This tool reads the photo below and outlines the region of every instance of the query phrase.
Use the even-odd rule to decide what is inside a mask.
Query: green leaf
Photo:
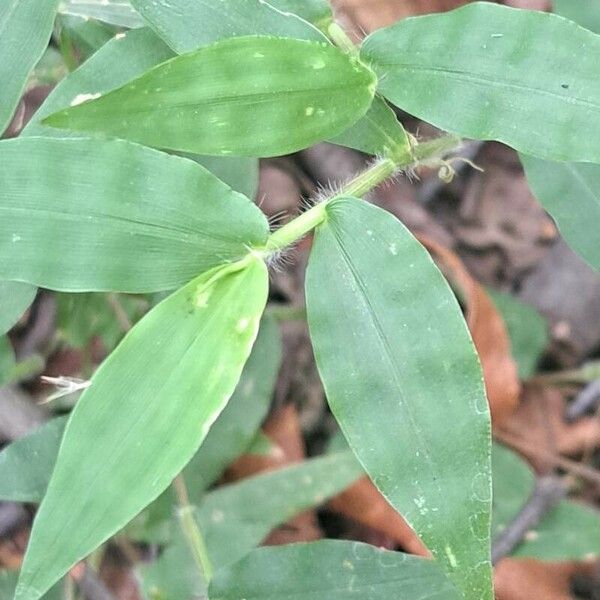
[[[0,570],[0,597],[3,600],[8,600],[13,597],[18,577],[18,571],[8,571]],[[48,593],[43,596],[43,600],[64,600],[63,584],[56,584]]]
[[[372,102],[374,90],[374,74],[330,44],[291,39],[255,37],[229,39],[163,63],[129,84],[98,98],[59,112],[43,121],[51,126],[89,132],[100,132],[167,149],[214,155],[269,156],[292,152],[342,132],[364,115]]]
[[[538,363],[549,341],[549,334],[547,322],[538,311],[509,294],[501,293],[490,289],[486,290],[491,297],[495,306],[499,311],[506,325],[510,339],[512,355],[518,365],[519,377],[526,380],[534,374]]]
[[[333,200],[326,208],[326,220],[317,229],[308,267],[306,284],[308,321],[316,359],[330,406],[350,445],[376,486],[420,535],[467,599],[491,599],[491,569],[489,559],[489,527],[491,504],[490,449],[490,418],[478,360],[459,306],[451,290],[425,250],[399,221],[383,210],[351,197]]]
[[[158,305],[135,326],[97,371],[72,412],[48,489],[35,520],[15,600],[37,600],[65,572],[113,534],[160,494],[195,453],[234,390],[257,333],[259,320],[267,298],[268,276],[264,262],[250,256],[241,262],[217,268],[202,275]]]
[[[258,336],[249,359],[245,366],[235,391],[227,405],[209,432],[202,446],[186,467],[184,474],[192,501],[196,501],[205,490],[220,476],[227,466],[244,453],[253,440],[270,407],[281,359],[281,341],[277,323],[271,317],[263,317]]]
[[[556,561],[589,559],[599,554],[600,546],[600,512],[592,508],[574,501],[564,500],[548,513],[535,530],[529,532],[513,554],[517,556]],[[493,452],[493,524],[492,531],[494,536],[498,535],[517,515],[525,504],[533,491],[535,480],[534,474],[528,466],[517,454],[502,446],[494,443]]]
[[[209,596],[212,600],[238,600],[242,598],[258,598],[265,600],[341,600],[358,597],[362,600],[387,600],[392,597],[404,600],[458,600],[462,597],[434,561],[396,552],[391,552],[362,543],[337,540],[323,540],[319,542],[260,548],[254,551],[235,565],[217,572],[210,585]]]
[[[196,512],[196,518],[205,537],[211,562],[217,571],[236,562],[263,541],[270,531],[303,511],[321,503],[344,489],[364,474],[351,452],[345,451],[325,457],[310,459],[298,464],[248,478],[237,483],[222,487],[207,495]],[[172,567],[177,563],[177,572],[190,573],[194,567],[194,562],[189,550],[185,553],[179,523],[174,519],[171,524],[173,542],[154,564],[142,570],[143,587],[149,597],[164,597],[170,600],[187,600],[197,594],[199,586],[198,579],[185,576],[186,582],[173,577]]]
[[[211,560],[216,569],[232,564],[241,558],[262,541],[272,529],[286,522],[299,513],[322,503],[343,490],[365,474],[351,452],[342,452],[304,461],[295,465],[249,478],[228,486],[221,487],[206,496],[196,512],[200,528],[204,532]]]
[[[521,160],[524,166],[529,184],[534,194],[555,221],[566,242],[594,268],[600,271],[600,248],[597,225],[600,219],[600,165],[580,163],[553,163],[521,154]]]
[[[264,245],[269,229],[265,217],[253,203],[233,191],[200,166],[188,160],[168,155],[123,141],[67,140],[44,138],[24,138],[0,143],[0,278],[22,280],[44,287],[61,291],[102,291],[147,292],[173,288],[187,282],[196,275],[214,266],[238,259],[245,255],[249,246]]]
[[[46,490],[55,462],[63,432],[66,424],[66,417],[59,417],[50,421],[26,436],[15,441],[10,444],[0,452],[0,499],[11,501],[34,503],[40,502]]]
[[[374,155],[390,156],[403,164],[409,159],[411,152],[411,146],[406,132],[393,111],[381,97],[376,95],[372,104],[367,113],[349,129],[329,141],[333,143],[350,147]]]
[[[42,126],[41,120],[54,112],[68,107],[77,99],[102,94],[123,85],[153,67],[173,57],[173,53],[150,29],[140,29],[129,32],[122,37],[110,41],[78,68],[59,83],[36,113],[21,135],[62,137],[81,137],[81,134],[75,134]]]
[[[115,34],[115,27],[93,20],[78,17],[66,16],[60,16],[58,20],[60,27],[61,44],[67,43],[77,51],[77,56],[80,62],[84,62],[104,45],[114,38]]]
[[[96,19],[114,25],[132,28],[140,27],[144,25],[144,21],[132,6],[130,0],[61,0],[58,9],[61,14],[70,15],[80,17],[87,19]]]
[[[0,134],[4,131],[10,122],[25,87],[29,74],[46,49],[52,30],[58,0],[3,0],[0,4],[0,80],[2,84],[2,90],[0,94]]]
[[[596,33],[600,33],[600,6],[594,2],[583,2],[580,0],[554,0],[554,12],[564,17],[576,22],[582,26]]]
[[[299,16],[303,19],[322,29],[333,21],[333,16],[330,3],[326,0],[267,0],[269,5],[281,11],[290,12]]]
[[[196,518],[206,540],[211,561],[217,570],[234,563],[260,544],[270,531],[301,512],[321,503],[344,489],[362,475],[362,470],[350,452],[346,451],[333,455],[307,460],[299,464],[251,477],[234,484],[219,488],[206,496],[196,512]],[[189,572],[194,564],[191,554],[182,552],[182,538],[179,522],[175,519],[171,521],[172,543],[154,565],[142,570],[144,584],[147,594],[153,586],[156,593],[172,600],[188,600],[193,594],[198,580],[188,578],[187,583],[176,581],[169,573],[168,565],[172,565],[175,560],[181,561],[179,568],[184,572]]]
[[[132,0],[132,3],[160,37],[176,51],[181,54],[228,38],[255,35],[285,37],[318,41],[325,41],[324,35],[320,31],[296,15],[283,13],[273,8],[271,4],[261,0],[180,0]]]
[[[600,79],[597,75],[600,56],[600,37],[556,15],[539,12],[514,9],[487,2],[474,2],[452,12],[408,19],[373,33],[364,41],[361,56],[380,76],[379,91],[399,107],[445,130],[470,138],[501,141],[520,151],[547,159],[600,162],[600,138],[589,133],[600,129]]]
[[[2,335],[12,328],[12,327],[21,317],[34,300],[37,291],[35,287],[25,283],[9,281],[0,281],[0,335]]]
[[[69,106],[74,99],[106,92],[116,88],[141,75],[149,69],[174,56],[173,52],[149,29],[138,29],[110,41],[80,67],[59,83],[25,129],[22,135],[51,137],[81,137],[81,134],[72,133],[43,126],[39,123],[44,117]],[[198,162],[235,190],[251,198],[255,197],[258,186],[258,162],[255,158],[237,157],[214,157],[189,154],[184,156]]]

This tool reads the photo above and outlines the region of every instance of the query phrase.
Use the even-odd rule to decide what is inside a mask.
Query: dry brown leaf
[[[570,590],[571,581],[574,576],[580,574],[593,574],[594,563],[552,563],[526,559],[505,558],[496,567],[494,577],[496,600],[574,600]]]
[[[543,453],[575,456],[583,454],[600,446],[600,421],[596,416],[585,417],[573,423],[568,423],[564,417],[566,402],[561,392],[554,388],[543,387],[533,384],[525,385],[519,406],[512,416],[500,427],[500,432],[506,432],[517,439],[525,442],[535,452],[528,452],[525,446],[519,449],[530,461],[536,470],[543,472],[552,468],[552,461],[543,457]]]
[[[341,514],[363,525],[383,533],[392,538],[395,544],[408,553],[424,556],[430,556],[429,551],[404,519],[385,499],[369,479],[365,477],[331,500],[328,506],[333,511]]]
[[[456,254],[432,240],[420,237],[421,243],[436,257],[441,269],[451,281],[457,285],[462,293],[465,306],[465,317],[481,360],[489,403],[494,426],[499,426],[507,420],[517,407],[520,389],[517,367],[511,355],[510,342],[503,319],[484,288],[472,278]]]

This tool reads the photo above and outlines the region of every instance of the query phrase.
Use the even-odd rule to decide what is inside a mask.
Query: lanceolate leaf
[[[25,283],[9,281],[0,281],[0,335],[6,333],[20,318],[34,300],[36,293],[35,287]]]
[[[85,556],[120,528],[162,492],[195,452],[232,394],[257,333],[259,320],[266,301],[268,278],[265,264],[252,256],[242,262],[214,269],[202,275],[161,303],[140,321],[96,372],[89,387],[79,400],[69,420],[49,487],[36,517],[15,600],[38,600],[47,589],[76,562]]]
[[[123,141],[73,140],[28,138],[2,142],[0,168],[0,278],[23,280],[43,287],[64,291],[107,291],[147,292],[175,288],[211,267],[241,258],[246,254],[248,246],[264,244],[269,231],[266,219],[256,206],[246,198],[234,192],[202,167],[188,160],[168,155]]]
[[[600,246],[598,232],[598,223],[600,223],[600,165],[580,163],[556,163],[546,161],[523,155],[521,157],[531,189],[537,198],[554,219],[568,244],[594,268],[600,271]]]
[[[3,0],[0,4],[0,80],[2,84],[0,95],[0,135],[5,130],[11,119],[25,86],[28,75],[45,50],[51,34],[58,0]]]
[[[320,504],[347,487],[362,475],[362,470],[351,453],[346,451],[324,457],[309,459],[299,464],[251,477],[237,483],[219,488],[207,495],[196,512],[196,518],[205,537],[211,562],[217,571],[236,562],[261,543],[271,530],[303,511]],[[206,593],[203,582],[196,577],[190,576],[195,567],[193,558],[183,539],[179,523],[174,519],[171,523],[172,541],[156,563],[142,570],[143,585],[150,597],[156,596],[177,600],[186,600]],[[173,569],[182,576],[174,576]]]
[[[391,504],[403,515],[446,568],[449,575],[467,599],[479,600],[492,598],[489,541],[491,492],[490,463],[490,419],[483,385],[481,369],[458,304],[453,293],[425,250],[398,220],[385,211],[353,198],[342,198],[328,205],[326,221],[317,228],[307,274],[307,313],[316,359],[331,408],[349,443],[372,480]]]
[[[600,57],[600,37],[558,16],[541,12],[517,10],[487,2],[475,2],[449,13],[412,18],[371,34],[364,43],[361,54],[380,76],[379,88],[382,94],[403,109],[442,128],[466,137],[499,140],[523,152],[549,159],[600,162],[600,138],[589,133],[600,129],[600,80],[597,76]]]
[[[395,597],[404,600],[459,600],[461,596],[437,564],[433,561],[405,554],[383,550],[363,543],[335,540],[325,540],[312,543],[260,548],[254,551],[235,565],[217,572],[210,585],[209,594],[211,600],[238,600],[242,598],[258,598],[265,600],[345,600],[351,598],[363,600],[387,600]]]
[[[403,127],[392,110],[382,98],[377,95],[367,113],[349,129],[329,141],[333,143],[350,147],[374,155],[390,156],[404,164],[410,161],[410,153],[411,149],[408,137]]]
[[[273,528],[284,523],[302,511],[321,504],[350,485],[364,474],[351,452],[340,452],[310,460],[288,467],[259,475],[219,489],[206,496],[196,513],[201,530],[205,532],[209,554],[216,568],[220,568],[236,562],[262,541]]]
[[[51,126],[89,132],[99,132],[167,149],[214,155],[271,156],[295,151],[344,131],[365,114],[373,99],[375,77],[371,71],[329,44],[282,38],[245,37],[230,39],[163,63],[129,84],[99,98],[54,114],[44,121]]]
[[[284,14],[262,0],[172,0],[132,0],[132,3],[161,38],[180,54],[229,38],[252,35],[268,35],[321,41],[325,39],[322,33],[307,22],[293,14]]]
[[[215,423],[202,446],[187,466],[184,473],[192,501],[196,501],[202,492],[220,476],[227,466],[247,449],[267,414],[270,407],[281,359],[281,341],[277,323],[271,317],[263,317],[258,336],[249,359],[245,366],[235,391],[228,404]]]
[[[58,9],[60,13],[79,17],[97,19],[103,22],[119,26],[134,28],[143,26],[144,22],[140,15],[136,12],[129,0],[61,0]]]
[[[110,41],[80,67],[60,82],[34,116],[21,135],[52,137],[81,137],[81,133],[73,133],[44,126],[39,123],[43,118],[61,109],[67,108],[75,100],[110,91],[141,75],[149,69],[174,56],[173,52],[150,29],[137,29]],[[255,196],[258,184],[258,160],[253,158],[233,157],[211,157],[192,155],[185,156],[197,161],[235,190],[251,198]]]
[[[60,417],[52,420],[30,434],[13,442],[0,452],[0,499],[24,502],[40,502],[45,492],[55,463],[58,450],[66,422],[66,417]]]

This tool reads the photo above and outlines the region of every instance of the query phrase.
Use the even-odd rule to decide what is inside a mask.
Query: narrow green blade
[[[2,86],[0,97],[0,136],[10,122],[26,84],[29,73],[42,56],[50,38],[54,21],[58,0],[3,0],[0,4],[0,79]]]
[[[267,295],[268,277],[264,262],[249,258],[240,263],[218,268],[202,275],[161,303],[140,321],[96,372],[89,387],[79,400],[68,423],[50,484],[35,520],[15,600],[36,600],[72,566],[117,531],[164,490],[195,453],[234,390],[255,338]]]
[[[101,291],[146,292],[171,289],[187,282],[196,275],[214,266],[239,259],[245,255],[249,246],[264,244],[269,230],[267,221],[258,208],[246,198],[234,192],[205,169],[191,161],[122,141],[68,140],[41,138],[26,138],[1,142],[0,150],[0,278],[20,280],[59,291]]]
[[[269,410],[281,360],[281,339],[277,323],[272,318],[264,316],[261,322],[259,333],[250,356],[245,366],[235,391],[227,406],[216,421],[200,449],[185,468],[184,474],[192,502],[196,502],[200,496],[222,473],[228,466],[246,450],[254,438]]]
[[[492,598],[489,540],[491,501],[490,446],[490,419],[483,385],[481,369],[462,314],[453,293],[425,250],[393,215],[357,199],[343,197],[328,205],[326,220],[317,230],[308,268],[306,284],[308,320],[317,363],[332,410],[352,449],[377,487],[423,539],[467,599],[479,600]]]
[[[365,40],[360,56],[380,75],[379,91],[399,107],[441,128],[465,137],[503,142],[520,151],[547,159],[600,162],[600,137],[589,132],[600,130],[600,79],[597,74],[600,57],[600,37],[554,14],[513,9],[488,2],[474,2],[452,12],[407,19],[390,27],[376,31]]]
[[[375,80],[371,71],[329,44],[282,38],[244,37],[230,39],[163,63],[129,84],[105,95],[57,113],[43,121],[54,127],[90,132],[99,132],[166,149],[214,155],[269,156],[292,152],[341,133],[365,114],[373,99]]]
[[[229,565],[240,559],[261,542],[273,528],[284,523],[302,511],[318,505],[345,489],[365,474],[351,452],[339,452],[310,460],[243,480],[235,484],[222,487],[207,495],[199,507],[196,514],[201,530],[206,532],[206,541],[212,561],[217,568]]]
[[[161,0],[150,2],[146,0],[132,0],[132,3],[158,35],[178,53],[184,53],[228,38],[255,35],[264,35],[321,41],[325,40],[323,34],[309,23],[293,14],[285,14],[271,6],[272,3],[261,0],[199,0]]]
[[[0,452],[0,500],[23,502],[40,502],[46,490],[56,459],[57,452],[66,423],[66,417],[59,417],[50,421],[26,436],[11,443]]]
[[[110,24],[124,27],[135,28],[140,27],[144,25],[144,21],[134,8],[129,0],[61,0],[58,9],[61,14],[71,15],[88,19],[96,19]]]
[[[566,242],[594,268],[600,271],[600,246],[598,232],[598,223],[600,223],[600,165],[580,163],[558,163],[546,161],[529,156],[521,155],[521,160],[525,169],[529,184],[534,194],[555,221]]]
[[[217,572],[209,587],[209,597],[213,600],[238,600],[242,598],[258,598],[268,600],[346,600],[353,597],[362,600],[387,600],[395,597],[404,600],[460,600],[461,596],[437,564],[433,561],[405,554],[383,550],[363,543],[337,540],[323,540],[317,542],[257,549],[239,562],[232,566]]]
[[[25,283],[9,281],[0,281],[0,335],[2,335],[12,328],[12,327],[21,317],[34,300],[37,291],[35,287]]]
[[[111,40],[87,61],[58,84],[34,116],[21,135],[31,136],[58,137],[81,137],[81,134],[55,129],[41,125],[41,120],[54,112],[68,107],[75,99],[89,97],[112,90],[143,74],[147,70],[173,57],[174,53],[149,29],[145,28],[128,32],[122,36]],[[258,160],[253,158],[239,157],[212,157],[192,155],[184,156],[197,161],[236,191],[244,194],[250,198],[254,198],[258,185]]]

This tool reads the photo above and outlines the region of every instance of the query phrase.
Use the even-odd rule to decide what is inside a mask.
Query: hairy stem
[[[179,504],[178,515],[181,527],[190,548],[195,561],[205,579],[206,583],[209,583],[213,575],[213,568],[208,553],[207,547],[199,527],[194,516],[194,509],[190,502],[186,484],[183,475],[179,474],[173,482],[173,487],[177,496]]]
[[[377,160],[367,169],[342,187],[341,191],[314,206],[271,234],[263,251],[264,255],[268,256],[296,242],[323,222],[326,217],[326,208],[328,203],[337,198],[348,196],[361,197],[403,169],[421,164],[432,164],[453,149],[460,143],[460,139],[452,135],[448,135],[420,144],[415,144],[412,149],[412,156],[410,161],[395,161],[391,158],[382,158]]]

